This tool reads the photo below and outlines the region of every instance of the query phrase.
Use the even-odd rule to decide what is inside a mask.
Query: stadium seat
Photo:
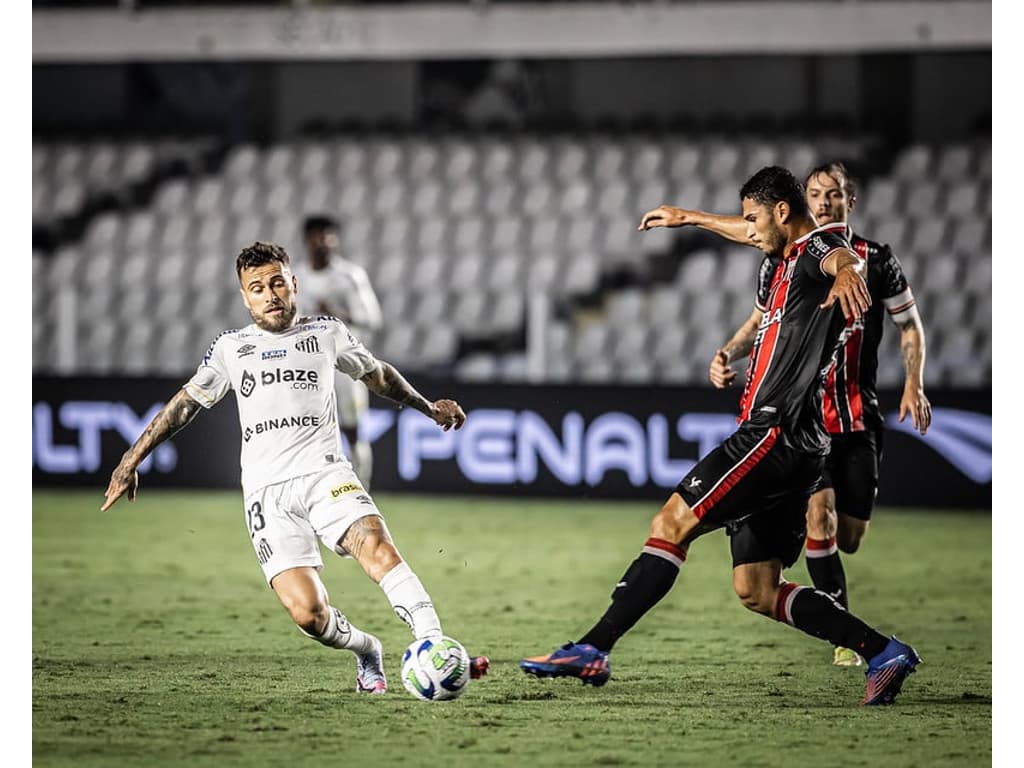
[[[856,216],[870,216],[876,219],[882,219],[899,215],[902,211],[902,196],[900,184],[894,179],[883,177],[872,179],[867,185],[863,193],[859,196],[864,202],[858,206]]]
[[[576,374],[579,380],[584,383],[589,383],[602,384],[609,383],[615,380],[616,373],[613,362],[607,358],[596,358],[584,360],[577,363]]]
[[[454,305],[451,310],[450,319],[458,331],[466,335],[477,335],[486,322],[486,316],[490,311],[490,296],[482,291],[466,291],[454,294]]]
[[[932,254],[938,251],[947,251],[949,246],[946,235],[949,230],[949,226],[945,220],[937,217],[933,212],[930,216],[926,213],[926,218],[916,220],[910,245],[911,250],[921,255]]]
[[[950,250],[961,253],[972,254],[991,251],[991,219],[974,218],[956,222],[952,227],[952,238],[948,246]]]
[[[714,289],[717,285],[719,270],[718,256],[716,252],[708,249],[702,249],[685,255],[678,268],[674,283],[690,293]]]
[[[948,183],[954,183],[968,178],[971,172],[972,156],[972,151],[970,147],[964,144],[952,144],[944,146],[938,153],[937,162],[937,177],[942,181]]]
[[[481,179],[489,183],[511,178],[515,172],[518,159],[518,154],[508,142],[497,140],[483,142],[481,149],[480,173]]]
[[[325,143],[306,142],[296,147],[296,156],[293,171],[294,176],[300,181],[302,186],[323,181],[329,177],[331,164],[331,151]]]
[[[701,151],[697,144],[682,140],[670,141],[667,152],[668,158],[668,175],[670,179],[678,183],[684,183],[695,182],[699,180],[699,168],[701,160]],[[678,204],[684,205],[689,204],[684,201]]]
[[[914,182],[928,178],[933,166],[932,150],[929,146],[921,144],[915,144],[906,148],[897,156],[893,169],[894,178],[908,182]]]
[[[606,358],[609,352],[610,338],[610,328],[601,321],[590,319],[576,333],[573,350],[573,358],[579,363],[583,363],[589,360],[602,359]]]
[[[558,258],[550,253],[540,253],[533,256],[525,265],[526,273],[526,289],[528,293],[552,293],[562,287],[557,283],[560,272],[560,263]]]
[[[560,142],[556,153],[554,178],[566,186],[578,181],[588,173],[589,155],[586,148],[582,143],[575,141]]]
[[[494,333],[507,333],[517,331],[523,327],[525,316],[525,299],[523,293],[517,290],[506,290],[495,292],[495,298],[489,309],[490,315],[487,325]]]
[[[519,147],[516,160],[517,165],[509,170],[515,172],[524,183],[533,183],[546,180],[551,178],[550,164],[551,160],[551,152],[546,143],[536,140],[529,140]]]
[[[929,217],[937,218],[942,214],[938,204],[940,189],[939,183],[922,179],[907,185],[903,201],[903,210],[908,214],[923,220]]]
[[[978,182],[970,179],[964,179],[951,183],[946,196],[944,210],[947,217],[954,219],[972,218],[979,215],[980,186]]]
[[[338,212],[346,220],[346,229],[350,228],[352,224],[365,216],[371,204],[371,189],[365,181],[357,176],[353,176],[340,181],[336,187],[339,191],[334,206]]]
[[[496,380],[498,368],[496,356],[490,353],[473,353],[458,360],[453,367],[453,375],[458,380],[472,382],[486,382]]]
[[[735,178],[741,174],[739,167],[740,157],[740,150],[738,146],[732,143],[713,140],[706,143],[704,148],[705,162],[704,177],[723,186],[735,187],[736,199],[738,203],[739,186],[735,184]]]
[[[412,140],[406,148],[406,164],[405,171],[410,178],[421,184],[429,182],[435,182],[440,179],[440,149],[433,143],[426,140]]]
[[[656,181],[663,183],[666,181],[666,152],[659,144],[652,141],[639,141],[628,147],[627,165],[629,174],[636,183],[641,185]]]
[[[425,365],[437,365],[450,362],[454,358],[458,345],[458,335],[453,327],[444,323],[437,323],[425,329],[418,355],[419,362]]]
[[[274,145],[264,152],[258,162],[259,170],[265,184],[271,187],[280,183],[290,183],[293,175],[297,175],[297,152],[292,144],[280,143]]]
[[[404,172],[404,154],[401,146],[391,141],[374,142],[370,145],[368,161],[370,178],[373,183],[381,185],[392,183]]]
[[[498,369],[497,374],[499,379],[503,381],[517,383],[525,381],[527,377],[527,356],[523,353],[516,352],[512,353],[505,353],[498,358]]]

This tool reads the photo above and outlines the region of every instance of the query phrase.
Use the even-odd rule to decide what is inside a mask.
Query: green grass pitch
[[[862,708],[863,670],[833,668],[828,644],[742,609],[732,592],[727,541],[721,531],[696,542],[672,592],[616,646],[610,683],[598,690],[571,680],[538,680],[521,673],[516,661],[577,637],[605,610],[611,589],[642,544],[657,503],[417,497],[384,493],[377,497],[400,549],[431,593],[447,632],[492,661],[491,673],[454,702],[426,705],[407,695],[398,678],[398,660],[412,637],[356,563],[325,553],[324,580],[334,604],[383,641],[391,691],[381,698],[355,694],[352,654],[327,649],[300,635],[265,584],[248,540],[238,492],[157,492],[143,487],[137,502],[99,513],[102,491],[33,493],[32,754],[36,766],[591,766],[979,766],[992,762],[992,533],[990,512],[878,510],[861,552],[845,559],[853,611],[870,623],[915,645],[924,660],[893,707]],[[809,583],[802,561],[787,574],[791,581]]]

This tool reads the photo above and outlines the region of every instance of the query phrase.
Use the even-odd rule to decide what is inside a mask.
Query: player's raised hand
[[[709,377],[711,382],[715,388],[722,389],[726,388],[732,385],[737,375],[736,371],[732,370],[729,364],[727,354],[724,350],[718,349],[712,359],[709,370]]]
[[[127,494],[128,502],[134,502],[139,482],[138,474],[134,467],[127,465],[122,461],[112,474],[108,487],[105,493],[105,502],[101,507],[101,511],[106,511],[123,495]]]
[[[689,218],[690,211],[672,206],[662,205],[645,213],[638,227],[639,232],[659,227],[677,227],[692,223]]]
[[[832,306],[837,300],[840,304],[844,315],[847,319],[861,318],[872,302],[864,277],[857,271],[849,268],[842,268],[836,275],[831,289],[820,307],[824,309]]]
[[[452,428],[459,429],[465,423],[466,415],[462,409],[456,401],[448,399],[441,399],[433,403],[431,407],[431,417],[445,432]]]

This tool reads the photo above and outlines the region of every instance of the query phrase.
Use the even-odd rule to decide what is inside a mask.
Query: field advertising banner
[[[372,490],[543,496],[663,499],[694,464],[735,429],[739,390],[716,391],[709,387],[549,386],[463,383],[409,376],[418,389],[429,398],[451,397],[458,400],[469,416],[462,430],[443,432],[424,415],[374,396],[360,429],[375,451]],[[33,383],[33,483],[35,487],[94,487],[101,497],[113,467],[163,404],[182,386],[183,378],[36,378]],[[898,422],[899,391],[881,391],[881,401],[887,422],[878,503],[885,505],[991,509],[992,466],[991,395],[989,391],[928,391],[934,410],[933,424],[924,438],[913,431],[909,420]],[[232,394],[154,451],[140,469],[142,487],[239,488],[241,428]]]

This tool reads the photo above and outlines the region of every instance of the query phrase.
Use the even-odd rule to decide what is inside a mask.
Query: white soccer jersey
[[[326,268],[319,270],[305,269],[298,273],[299,300],[306,308],[317,308],[322,301],[332,313],[342,315],[350,326],[358,332],[379,330],[382,325],[382,309],[365,270],[356,263],[334,256]]]
[[[346,461],[341,448],[334,383],[334,368],[356,380],[377,368],[378,361],[350,332],[344,323],[332,316],[300,317],[292,328],[280,333],[271,333],[251,324],[242,329],[226,331],[215,339],[193,377],[185,384],[185,391],[203,407],[210,408],[231,390],[235,390],[242,436],[241,453],[242,487],[246,494],[268,485],[317,471],[331,462]]]

